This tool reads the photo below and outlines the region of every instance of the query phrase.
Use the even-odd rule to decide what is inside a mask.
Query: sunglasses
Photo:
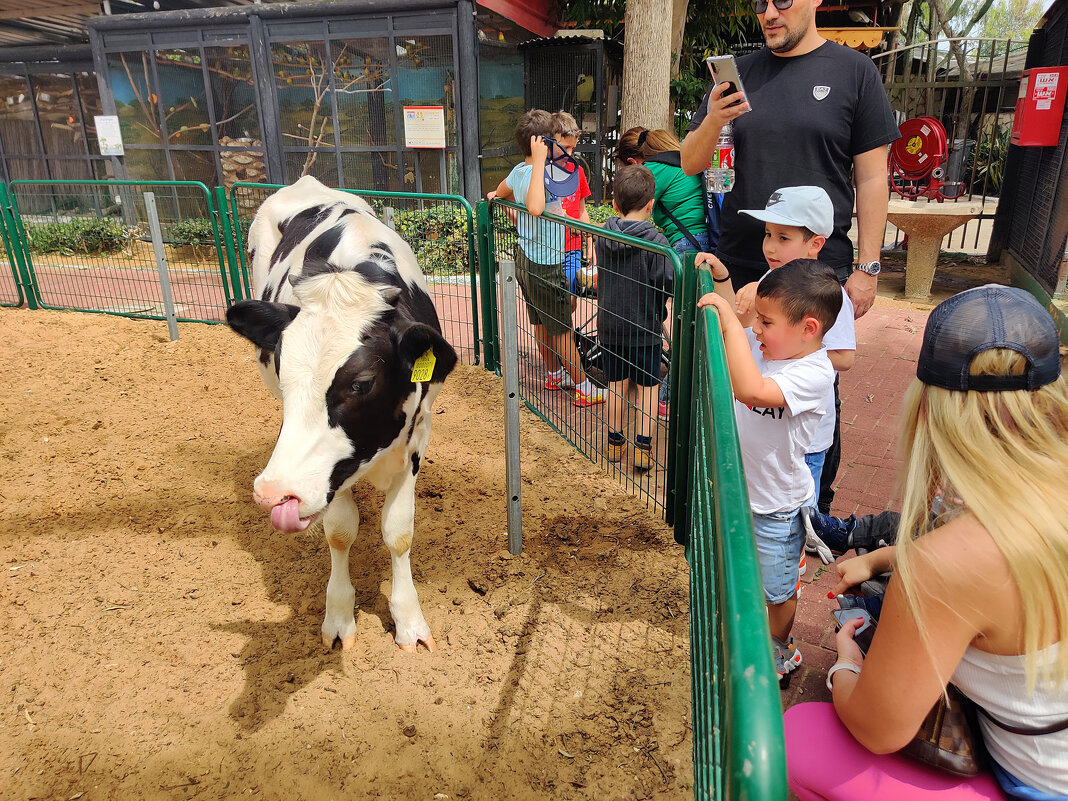
[[[768,0],[750,0],[750,4],[753,10],[757,14],[762,14],[766,12],[769,4]],[[789,9],[792,5],[794,0],[771,0],[774,7],[780,11]]]

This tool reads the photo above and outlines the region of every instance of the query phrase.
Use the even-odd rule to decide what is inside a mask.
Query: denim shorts
[[[828,450],[824,450],[819,452],[805,454],[805,461],[814,479],[814,485],[818,491],[821,485],[821,477]]]
[[[757,553],[766,602],[770,604],[781,604],[794,596],[799,578],[799,562],[805,539],[805,533],[800,508],[792,511],[770,515],[753,514]]]
[[[676,252],[682,255],[688,252],[694,252],[697,250],[684,234],[672,245]],[[691,231],[691,234],[700,246],[700,250],[707,252],[710,250],[710,241],[708,235],[707,230],[703,229],[699,231]]]
[[[574,294],[577,290],[577,275],[582,265],[582,253],[578,250],[574,250],[565,252],[562,266],[569,291]]]

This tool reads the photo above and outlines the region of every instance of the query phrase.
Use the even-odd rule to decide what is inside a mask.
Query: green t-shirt
[[[705,203],[701,175],[687,176],[679,166],[647,160],[644,164],[652,171],[655,181],[655,201],[653,211],[653,222],[661,228],[672,245],[682,238],[683,234],[662,209],[661,203],[695,236],[707,231]]]

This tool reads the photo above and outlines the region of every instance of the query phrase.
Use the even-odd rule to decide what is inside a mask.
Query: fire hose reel
[[[945,182],[946,171],[945,162],[948,156],[948,143],[945,129],[937,119],[930,117],[920,117],[907,120],[898,127],[902,136],[889,147],[890,189],[907,199],[925,197],[940,202],[946,199],[956,199],[964,193],[964,184],[960,182]]]

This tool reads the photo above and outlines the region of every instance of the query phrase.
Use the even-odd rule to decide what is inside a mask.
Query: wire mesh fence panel
[[[164,255],[177,318],[181,321],[222,322],[232,294],[226,274],[218,226],[207,187],[197,182],[57,181],[13,181],[10,187],[13,219],[23,245],[33,290],[43,308],[109,313],[140,318],[165,319],[166,313],[144,194],[154,194],[164,245]]]
[[[13,247],[18,247],[18,241],[10,236],[6,222],[0,222],[0,234],[3,240],[3,249],[0,253],[0,282],[0,306],[21,306],[25,300],[18,271],[18,266]]]
[[[445,335],[465,363],[478,364],[482,353],[478,322],[478,271],[474,212],[465,199],[460,196],[369,191],[344,189],[340,190],[364,198],[383,222],[397,233],[412,249],[425,278]],[[248,298],[252,296],[248,283],[251,267],[247,262],[247,239],[249,227],[261,203],[282,185],[236,183],[230,190],[231,215],[235,225],[235,246],[239,251]]]
[[[667,510],[670,455],[667,428],[670,362],[670,317],[674,284],[681,270],[679,257],[668,245],[548,215],[533,218],[520,206],[495,200],[489,208],[495,260],[514,259],[522,298],[517,314],[520,394],[526,405],[584,454],[662,515]]]
[[[690,572],[690,616],[694,751],[694,795],[695,799],[752,798],[785,801],[787,794],[781,700],[771,656],[770,637],[734,414],[735,405],[716,313],[711,308],[697,311],[691,376],[682,379],[691,385],[689,440],[685,451],[689,460],[686,516],[675,524],[684,528]],[[703,270],[697,274],[697,296],[714,291],[710,272]]]

